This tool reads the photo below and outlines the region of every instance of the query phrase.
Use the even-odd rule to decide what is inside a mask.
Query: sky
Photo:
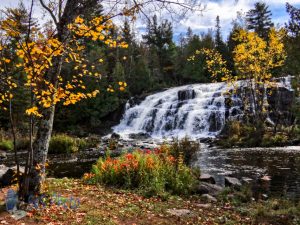
[[[175,40],[179,37],[180,34],[185,34],[188,28],[190,26],[195,34],[199,34],[202,32],[207,32],[208,29],[214,29],[216,17],[219,16],[220,18],[220,23],[223,35],[223,39],[226,39],[229,32],[232,26],[232,22],[236,17],[238,11],[245,13],[251,9],[256,1],[250,0],[201,0],[202,5],[205,5],[205,9],[202,13],[202,15],[198,12],[189,14],[186,18],[180,21],[173,21],[173,28],[174,32]],[[268,6],[272,13],[272,19],[275,25],[281,26],[289,20],[289,16],[286,12],[285,5],[287,1],[294,6],[300,8],[300,0],[266,0],[264,1]],[[16,6],[19,0],[0,0],[0,8]],[[137,29],[141,33],[145,32],[146,24],[144,20],[138,20],[135,25]],[[170,19],[168,13],[161,12],[160,17]],[[31,0],[24,0],[25,3],[29,3]]]

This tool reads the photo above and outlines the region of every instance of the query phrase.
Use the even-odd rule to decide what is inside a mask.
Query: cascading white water
[[[148,133],[154,138],[162,138],[177,137],[181,138],[187,136],[194,138],[213,137],[219,134],[222,130],[225,124],[225,119],[229,117],[238,117],[242,116],[241,105],[241,100],[235,96],[230,96],[230,108],[226,103],[226,98],[223,94],[228,90],[228,86],[224,83],[212,83],[210,84],[196,84],[183,86],[169,89],[149,96],[138,105],[130,107],[130,103],[127,103],[125,113],[119,125],[116,126],[112,129],[123,136],[134,133]],[[290,77],[279,80],[278,84],[290,88]],[[238,81],[238,85],[241,87],[242,83]]]
[[[226,84],[222,83],[215,83],[213,84],[199,84],[183,86],[169,89],[163,92],[155,94],[149,96],[140,104],[127,109],[120,124],[114,128],[114,132],[121,134],[138,133],[142,132],[151,134],[154,137],[182,137],[187,135],[193,137],[203,137],[214,136],[222,130],[225,122],[225,99],[222,94],[226,89]]]

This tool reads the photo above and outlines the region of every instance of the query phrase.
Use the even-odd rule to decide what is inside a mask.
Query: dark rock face
[[[221,116],[217,113],[219,112],[212,112],[209,118],[209,125],[210,123],[209,130],[211,132],[215,132],[219,131],[222,127],[223,124],[222,123],[220,120]]]
[[[142,96],[140,97],[136,96],[131,98],[130,98],[128,102],[130,107],[132,107],[136,105],[138,105],[144,100],[146,96]]]
[[[281,124],[290,125],[294,121],[294,117],[290,110],[295,101],[295,95],[294,91],[285,87],[279,87],[275,88],[267,88],[267,99],[269,106],[270,115],[270,119],[275,123],[279,122]],[[250,91],[245,88],[239,88],[234,96],[228,96],[230,95],[225,96],[225,118],[231,117],[235,117],[239,119],[242,119],[241,115],[243,110],[243,105],[240,98],[241,95],[250,95]],[[216,124],[212,124],[213,129]],[[251,102],[251,97],[250,100]],[[213,117],[212,120],[213,122]]]
[[[129,137],[129,138],[133,139],[137,139],[142,140],[143,139],[147,139],[151,137],[149,134],[145,133],[136,133],[138,134],[132,133],[134,134],[130,134]]]
[[[279,123],[281,124],[288,125],[292,124],[295,118],[294,117],[291,111],[291,108],[295,101],[295,94],[293,90],[288,89],[284,87],[280,87],[276,89],[270,89],[267,91],[271,94],[269,95],[268,96],[268,100],[270,111],[271,111],[270,116],[271,120],[275,123]]]
[[[286,110],[287,108],[288,107],[292,105],[295,99],[294,91],[292,90],[290,90],[284,87],[280,87],[276,89],[271,89],[267,90],[272,93],[268,96],[268,101],[269,103],[272,107],[277,106],[279,110]]]
[[[178,99],[179,101],[183,101],[191,99],[194,99],[196,95],[195,91],[193,90],[192,90],[186,89],[188,90],[184,90],[178,91]]]
[[[112,133],[111,136],[112,139],[116,139],[116,140],[120,139],[120,135],[116,133]]]

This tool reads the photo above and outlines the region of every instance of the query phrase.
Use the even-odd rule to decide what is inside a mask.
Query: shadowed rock
[[[196,190],[196,193],[204,195],[202,194],[209,194],[215,196],[217,196],[221,191],[222,193],[223,188],[220,186],[215,184],[205,183],[207,182],[203,182],[199,184]]]

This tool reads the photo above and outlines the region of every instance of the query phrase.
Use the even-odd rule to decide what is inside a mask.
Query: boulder
[[[143,139],[147,139],[151,137],[149,134],[140,132],[141,133],[135,133],[129,134],[129,138],[134,139],[142,140]]]
[[[206,173],[202,174],[201,173],[200,180],[200,181],[212,184],[215,184],[216,183],[214,177],[209,174],[204,174]]]
[[[232,177],[225,177],[225,186],[227,187],[240,188],[242,185],[240,181],[239,180],[239,179]]]
[[[200,195],[206,194],[211,194],[209,195],[217,196],[221,191],[222,193],[223,188],[221,186],[214,184],[207,183],[205,182],[201,182],[198,186],[195,191],[198,194],[202,194]]]
[[[179,217],[191,215],[192,213],[190,210],[186,209],[168,209],[167,212],[172,215],[174,216],[178,216]]]
[[[15,172],[13,169],[9,168],[3,175],[0,179],[0,186],[4,187],[9,185],[13,184],[13,183]]]
[[[6,152],[0,150],[0,160],[8,158],[7,157]]]
[[[254,180],[251,178],[247,177],[243,177],[241,180],[242,184],[246,184],[247,185],[252,184]]]
[[[111,139],[114,139],[119,140],[121,136],[120,135],[116,133],[112,133],[111,135]]]
[[[217,199],[214,197],[208,194],[203,194],[202,196],[201,194],[201,199],[205,201],[206,202],[213,203],[217,202]]]
[[[15,177],[15,176],[17,172],[17,167],[15,166],[10,168],[5,166],[6,165],[0,165],[0,186],[2,186],[2,187],[10,185],[16,182]],[[20,172],[23,173],[24,173],[24,167],[20,167]]]

